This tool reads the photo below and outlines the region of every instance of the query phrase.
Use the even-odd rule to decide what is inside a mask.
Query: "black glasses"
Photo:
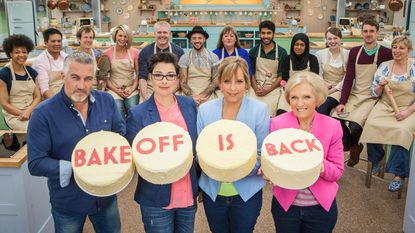
[[[172,81],[176,80],[177,76],[176,74],[166,74],[166,75],[158,73],[153,73],[151,74],[154,80],[161,81],[162,81],[165,77],[167,81]]]

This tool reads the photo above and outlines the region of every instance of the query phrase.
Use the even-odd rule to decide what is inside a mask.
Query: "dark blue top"
[[[4,68],[0,69],[0,80],[4,81],[6,83],[8,92],[10,95],[10,92],[12,84],[12,76],[11,71],[9,67],[2,67]],[[30,75],[33,79],[34,82],[38,74],[36,70],[29,66],[26,66],[26,68]],[[27,80],[29,77],[27,73],[23,76],[16,74],[15,75],[17,81],[27,81]]]
[[[252,66],[251,59],[250,59],[248,51],[243,48],[237,48],[239,56],[243,58],[248,64],[248,67],[250,76],[252,76]],[[221,61],[222,59],[222,49],[220,48],[216,48],[218,49],[213,50],[213,53],[215,53]],[[233,53],[229,55],[225,48],[224,50],[224,58],[231,56],[236,56],[236,52],[235,49]]]
[[[135,137],[140,130],[147,126],[161,121],[159,113],[154,98],[153,94],[148,100],[132,108],[129,112],[127,120],[127,131],[126,137],[131,145]],[[140,176],[138,176],[138,181],[134,200],[141,205],[155,207],[165,207],[170,204],[171,184],[163,185],[153,184],[147,181]],[[193,145],[193,150],[194,158],[196,157],[196,151],[197,129],[196,125],[197,113],[197,108],[195,102],[191,97],[183,96],[176,96],[178,104],[187,126]],[[194,159],[193,162],[190,172],[193,193],[193,197],[196,197],[198,192],[197,176],[196,171],[196,166],[197,166]]]
[[[153,55],[154,51],[155,42],[149,45],[148,45],[141,50],[139,54],[139,60],[138,58],[139,66],[139,79],[143,79],[147,80],[148,76],[148,67],[150,60],[151,56]],[[173,43],[169,43],[172,47],[172,53],[176,55],[178,59],[179,60],[181,59],[180,58],[184,53],[183,49],[177,45]],[[165,49],[159,49],[157,46],[156,51],[157,53],[164,52],[169,52],[169,47]]]
[[[86,122],[84,127],[82,120],[68,98],[64,93],[64,87],[62,90],[52,98],[45,101],[38,105],[33,112],[29,122],[27,138],[28,150],[28,167],[31,174],[35,176],[44,176],[48,178],[48,184],[51,204],[53,209],[63,214],[70,215],[77,215],[96,214],[98,210],[108,206],[117,197],[114,195],[102,198],[89,195],[80,189],[72,175],[69,185],[62,189],[60,185],[59,161],[64,160],[71,161],[72,152],[77,143],[88,134],[102,130],[111,131],[116,132],[124,136],[126,131],[124,120],[117,108],[113,98],[108,94],[104,92],[93,90],[90,97]]]

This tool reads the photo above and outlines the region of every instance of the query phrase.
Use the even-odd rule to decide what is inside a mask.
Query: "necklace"
[[[302,125],[298,119],[297,119],[299,126],[300,129],[307,132],[311,133],[312,129],[313,122],[314,118],[313,118],[311,122],[308,124]]]

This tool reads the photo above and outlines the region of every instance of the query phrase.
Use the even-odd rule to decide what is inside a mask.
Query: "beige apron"
[[[272,85],[277,80],[278,64],[279,66],[278,55],[278,47],[275,43],[276,54],[274,60],[263,58],[259,55],[261,55],[262,45],[259,46],[258,53],[256,59],[256,69],[255,73],[256,85],[262,87],[268,87]],[[264,102],[268,106],[269,112],[271,116],[276,116],[277,107],[281,94],[281,87],[277,87],[277,88],[270,92],[265,96],[257,96],[252,88],[249,92],[251,97],[258,100]],[[271,71],[274,75],[271,77],[266,77],[267,71]]]
[[[25,66],[24,68],[29,78],[25,81],[16,81],[15,73],[12,65],[10,63],[5,66],[9,66],[11,72],[12,78],[12,83],[10,92],[9,96],[9,100],[10,104],[22,110],[26,109],[30,106],[33,101],[33,95],[36,85]],[[2,109],[3,114],[8,127],[12,130],[27,131],[28,121],[24,121],[18,120],[18,116],[13,115],[9,113]]]
[[[113,60],[111,64],[111,75],[110,80],[116,85],[120,87],[126,88],[132,86],[134,82],[134,67],[129,50],[127,50],[128,57],[128,61],[126,62],[121,60],[117,60],[116,57],[116,50],[114,46],[114,56]],[[107,90],[108,93],[112,95],[115,100],[123,100],[123,98],[121,97],[113,91],[111,90]],[[133,96],[138,95],[138,90],[134,90],[128,98],[130,98]]]
[[[395,113],[386,91],[383,91],[381,98],[370,113],[363,130],[361,138],[361,142],[372,143],[399,145],[409,150],[412,142],[412,134],[415,130],[415,114],[412,114],[403,121],[397,121],[395,117]],[[408,79],[404,82],[389,81],[388,85],[392,91],[392,93],[399,110],[403,110],[408,108],[412,104],[415,99],[415,95],[413,91],[412,82],[409,76],[409,69],[412,62],[409,58],[407,71]],[[390,80],[392,72],[389,72],[387,79]],[[392,71],[393,60],[390,67]]]
[[[208,62],[206,65],[208,66],[199,68],[194,65],[192,59],[192,50],[189,54],[190,62],[188,69],[188,76],[187,83],[193,93],[197,95],[201,93],[211,84],[212,80],[211,67]],[[212,99],[216,98],[214,91],[208,99]],[[208,58],[208,54],[206,49],[204,49],[204,51]]]
[[[378,50],[375,55],[374,60],[372,64],[358,64],[358,61],[363,48],[363,45],[359,51],[356,58],[355,67],[355,83],[352,89],[346,105],[344,110],[351,113],[346,117],[341,120],[351,121],[356,123],[363,127],[366,120],[370,112],[377,101],[377,98],[372,97],[370,93],[370,88],[373,82],[374,75],[377,69]],[[333,116],[338,118],[337,112],[333,112]]]
[[[153,88],[152,83],[150,79],[150,74],[148,74],[147,81],[147,92],[148,96],[152,95],[154,91]],[[153,55],[156,54],[157,54],[157,47],[155,43],[154,46]],[[172,47],[171,43],[169,43],[169,53],[172,53],[173,55]],[[144,97],[142,96],[140,96],[139,104],[140,103],[141,103],[145,101]],[[178,92],[177,94],[179,94]]]
[[[340,51],[340,55],[342,60],[342,64],[344,64],[340,67],[334,67],[329,64],[330,59],[330,57],[331,59],[329,50],[327,53],[327,57],[326,61],[327,61],[323,68],[323,79],[324,79],[326,83],[330,84],[334,87],[341,82],[344,76],[345,72],[345,62],[343,50],[341,47]],[[339,101],[341,96],[341,91],[337,91],[329,95],[331,97]]]
[[[280,90],[281,93],[278,104],[278,109],[281,110],[288,111],[286,112],[291,111],[291,107],[290,106],[287,102],[285,98],[285,90],[286,89],[282,88]],[[310,61],[308,61],[307,66],[308,67],[302,70],[293,70],[292,62],[290,58],[290,64],[289,77],[291,77],[295,74],[299,72],[306,71],[310,71]]]
[[[48,57],[48,59],[50,64],[50,68],[48,72],[49,82],[49,89],[52,93],[52,97],[53,96],[60,91],[64,83],[63,79],[62,78],[62,74],[63,70],[57,71],[52,71],[52,63]]]

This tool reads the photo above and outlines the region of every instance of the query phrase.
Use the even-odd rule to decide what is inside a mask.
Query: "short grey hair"
[[[159,21],[155,23],[154,26],[154,31],[155,31],[160,27],[166,27],[170,33],[171,27],[171,25],[167,22],[163,21]]]
[[[308,71],[303,71],[296,73],[291,77],[289,79],[286,85],[285,90],[285,98],[288,104],[289,102],[290,104],[290,92],[294,87],[299,85],[303,83],[305,83],[309,84],[312,88],[317,100],[317,106],[319,106],[324,103],[327,97],[328,93],[328,89],[323,79],[318,75],[312,72]]]
[[[90,63],[94,68],[93,67],[94,72],[93,75],[95,75],[96,69],[96,68],[94,65],[94,59],[96,59],[89,54],[84,52],[77,51],[69,55],[65,58],[64,63],[63,71],[64,75],[67,75],[69,70],[69,66],[71,62],[77,62],[77,63],[89,65]]]

